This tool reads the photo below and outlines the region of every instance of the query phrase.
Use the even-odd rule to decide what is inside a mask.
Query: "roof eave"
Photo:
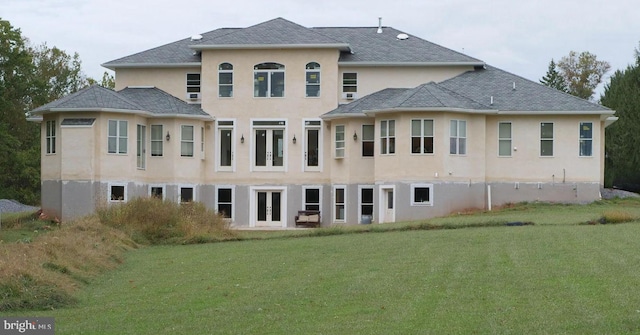
[[[141,110],[120,109],[114,108],[50,108],[42,111],[32,112],[32,114],[41,115],[64,112],[95,112],[116,113],[131,114],[143,116],[149,118],[177,118],[198,119],[212,121],[216,119],[210,115],[174,114],[176,113],[168,114],[158,114],[147,111]]]
[[[329,121],[334,120],[340,119],[357,118],[368,118],[369,116],[363,113],[346,113],[342,114],[336,114],[322,115],[319,117],[323,120]]]
[[[100,65],[111,70],[114,70],[118,68],[173,68],[178,67],[182,68],[191,67],[201,67],[202,63],[200,62],[185,62],[181,63],[105,63]]]
[[[350,45],[345,43],[321,43],[319,44],[244,44],[204,45],[190,45],[189,48],[196,50],[220,50],[243,49],[337,49],[341,51],[351,51]]]
[[[524,111],[504,110],[500,110],[497,114],[504,115],[600,115],[602,121],[616,113],[612,110],[594,110],[582,111],[578,110],[554,111]]]
[[[337,65],[342,66],[365,67],[375,66],[406,67],[420,67],[425,66],[438,67],[461,66],[485,66],[485,62],[418,62],[387,62],[365,61],[339,61]]]
[[[384,113],[407,112],[454,112],[458,113],[479,114],[497,114],[500,112],[498,110],[476,109],[458,108],[450,107],[415,107],[409,108],[397,107],[390,108],[371,110],[367,110],[363,112],[365,114],[369,116],[374,116],[377,114]]]
[[[620,118],[613,116],[608,116],[604,121],[604,127],[606,128],[608,127],[617,121]]]

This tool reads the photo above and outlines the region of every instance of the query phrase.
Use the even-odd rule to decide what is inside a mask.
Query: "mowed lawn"
[[[220,243],[206,245],[147,247],[128,253],[125,263],[116,270],[98,278],[79,293],[80,304],[69,309],[11,314],[22,315],[52,316],[56,318],[56,334],[617,334],[640,333],[640,223],[613,225],[547,225],[374,233]]]

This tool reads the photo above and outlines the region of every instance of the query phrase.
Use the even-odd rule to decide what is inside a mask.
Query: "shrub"
[[[630,222],[635,220],[635,217],[628,212],[620,210],[612,210],[604,212],[602,218],[604,222],[602,223],[619,223]]]

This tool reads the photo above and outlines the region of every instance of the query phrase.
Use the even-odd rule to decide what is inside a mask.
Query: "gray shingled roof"
[[[136,112],[147,112],[156,116],[173,115],[194,116],[211,118],[211,116],[203,111],[199,105],[195,105],[189,104],[157,88],[127,88],[117,92],[97,85],[96,84],[37,108],[30,112],[33,114],[40,114],[54,110],[62,111],[67,110],[86,110],[107,109],[122,110]]]
[[[171,43],[104,63],[103,66],[111,69],[128,66],[158,66],[176,64],[192,64],[196,67],[202,59],[195,50],[210,47],[245,45],[267,46],[272,45],[322,45],[335,46],[342,51],[339,62],[400,63],[461,63],[484,64],[479,60],[424,40],[412,35],[407,40],[400,40],[395,37],[402,32],[390,27],[383,27],[383,34],[376,33],[378,27],[327,27],[307,28],[282,18],[277,18],[246,28],[222,28],[201,34],[203,38],[199,41],[192,41],[190,37]],[[347,44],[350,51],[345,51]]]
[[[361,98],[351,103],[343,105],[323,115],[322,118],[331,118],[355,116],[362,116],[371,111],[408,110],[422,109],[429,110],[440,107],[444,110],[458,109],[470,111],[523,112],[598,112],[605,114],[612,114],[612,110],[597,104],[542,85],[493,67],[488,66],[464,73],[440,83],[427,83],[412,89],[385,89]]]

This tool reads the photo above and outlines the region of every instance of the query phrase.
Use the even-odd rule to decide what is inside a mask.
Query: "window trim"
[[[216,140],[215,149],[215,155],[216,160],[215,171],[218,172],[236,172],[236,162],[235,157],[236,143],[235,139],[236,129],[236,119],[217,119],[215,125],[216,129],[215,142]],[[222,143],[222,136],[221,132],[224,130],[230,130],[230,140],[231,151],[230,166],[225,166],[221,165],[222,159],[221,145]]]
[[[322,212],[323,207],[322,205],[322,201],[323,189],[322,185],[303,185],[302,188],[302,205],[301,210],[306,210],[306,206],[310,204],[307,200],[306,191],[309,189],[317,189],[319,193],[318,195],[319,197],[319,201],[317,205],[318,205],[320,211]]]
[[[358,91],[358,72],[343,72],[342,75],[342,79],[341,92],[344,93],[357,93]],[[355,75],[354,79],[349,78],[349,80],[353,80],[353,83],[349,82],[350,83],[347,83],[347,79],[345,75]],[[346,90],[346,88],[353,88],[353,90],[349,89]]]
[[[228,204],[225,202],[220,202],[219,191],[221,189],[231,189],[231,202],[229,203],[231,206],[231,211],[229,219],[225,217],[224,219],[232,222],[235,220],[236,198],[236,192],[235,185],[215,185],[215,202],[214,206],[216,212],[219,213],[219,204]]]
[[[45,150],[47,155],[56,155],[56,129],[57,131],[56,124],[56,120],[47,120],[45,126],[46,130],[45,131]]]
[[[321,119],[313,118],[306,118],[302,120],[302,127],[304,130],[302,148],[301,146],[302,154],[302,172],[323,172],[323,136],[322,125],[324,124]],[[308,130],[313,129],[318,130],[318,166],[307,166],[307,152]],[[319,122],[319,124],[309,124],[312,122],[316,123]]]
[[[186,93],[200,93],[201,91],[202,76],[201,73],[189,72],[185,74],[185,85]],[[197,74],[198,78],[199,79],[189,79],[189,76],[193,76]]]
[[[375,185],[370,185],[366,184],[368,185],[358,185],[358,222],[362,224],[362,209],[363,205],[370,205],[372,206],[371,217],[371,223],[375,222]],[[362,196],[362,190],[364,190],[365,189],[369,189],[373,192],[372,193],[371,203],[363,203]]]
[[[499,121],[498,123],[497,134],[497,156],[500,157],[504,158],[508,158],[513,156],[513,122],[509,121]],[[501,123],[502,124],[509,124],[509,137],[501,137],[500,130]],[[510,154],[506,155],[501,154],[500,149],[500,143],[508,141],[509,143],[509,153]]]
[[[396,151],[396,134],[395,130],[396,126],[396,119],[386,119],[384,120],[380,120],[380,154],[386,156],[395,155]],[[387,126],[382,127],[384,122]],[[393,135],[391,135],[391,130],[393,130]],[[391,123],[393,123],[393,128],[391,127]]]
[[[107,154],[112,155],[128,155],[128,135],[129,131],[128,124],[128,120],[108,119],[107,124],[107,138],[108,136],[107,145]],[[109,152],[109,138],[115,138],[116,144],[115,152]],[[111,120],[112,121],[116,122],[116,135],[114,136],[109,135],[109,128],[111,124]],[[126,128],[127,136],[121,136],[120,131],[122,121],[126,124],[125,130]],[[126,139],[126,144],[123,152],[121,151],[120,144],[120,139]]]
[[[180,136],[181,134],[180,143],[180,157],[185,158],[193,158],[195,155],[195,126],[193,125],[183,124],[181,125],[180,126]],[[183,137],[183,130],[186,126],[191,128],[191,140],[185,140]],[[189,144],[190,142],[191,146],[191,155],[185,154],[183,151],[182,144],[184,143]]]
[[[362,158],[371,159],[375,157],[375,139],[376,135],[375,130],[375,124],[363,124],[361,127],[361,156]],[[371,139],[366,139],[364,135],[365,133],[364,128],[367,127],[371,127],[373,128],[372,137]],[[364,148],[365,143],[372,143],[371,154],[372,155],[364,155],[365,147]]]
[[[341,159],[345,157],[346,153],[346,125],[341,124],[339,125],[335,125],[334,130],[334,159]],[[339,139],[338,135],[340,132],[342,135],[342,139]],[[341,131],[338,130],[339,126],[341,129]]]
[[[434,185],[430,183],[416,183],[410,185],[410,199],[411,203],[409,204],[412,206],[433,206],[434,202]],[[416,202],[415,199],[415,189],[417,188],[427,188],[429,191],[429,201],[425,202]]]
[[[539,125],[539,157],[544,158],[550,158],[554,157],[555,147],[555,127],[554,122],[540,122]],[[543,138],[542,135],[542,125],[545,124],[551,124],[552,126],[552,135],[550,139],[548,138]],[[543,155],[542,149],[542,145],[543,141],[546,141],[551,142],[551,154],[549,155]]]
[[[136,168],[139,170],[146,170],[147,158],[147,151],[146,147],[147,143],[146,134],[147,128],[146,124],[136,124]]]
[[[347,189],[346,185],[334,185],[332,189],[332,216],[333,222],[338,223],[342,223],[346,222],[348,208],[347,207]],[[343,208],[343,218],[338,220],[337,213],[336,209],[338,205],[337,200],[337,190],[340,189],[343,191],[343,197],[344,201],[341,203]]]
[[[450,141],[449,150],[449,154],[453,156],[467,156],[467,120],[459,119],[451,119],[449,123],[450,124],[449,131],[449,137]],[[454,154],[452,153],[451,140],[456,139],[456,145]],[[451,132],[453,122],[456,122],[456,132],[455,137]],[[464,152],[461,152],[460,147],[461,139],[464,139]],[[464,136],[460,136],[461,124],[462,122],[464,125]]]
[[[421,152],[413,152],[413,147],[410,147],[410,155],[435,155],[435,120],[431,118],[419,118],[417,119],[411,119],[409,124],[410,128],[409,135],[410,133],[410,144],[413,145],[413,138],[420,137],[420,143],[419,147]],[[424,143],[426,138],[432,138],[432,152],[424,152]],[[420,121],[420,133],[417,137],[413,133],[413,121]],[[429,136],[425,135],[425,126],[424,128],[425,121],[431,121],[431,135]]]
[[[253,72],[254,76],[253,82],[254,80],[254,98],[286,98],[285,90],[286,92],[286,66],[283,64],[275,62],[263,62],[263,63],[254,64],[254,68]],[[258,90],[256,90],[257,86],[257,74],[260,72],[267,72],[267,86],[265,96],[261,96],[257,95]],[[282,73],[283,77],[282,91],[282,95],[278,96],[273,95],[272,81],[272,77],[274,73]],[[256,67],[263,65],[267,66],[267,64],[275,66],[281,66],[281,68],[275,69],[256,69]]]
[[[150,127],[150,144],[151,148],[150,153],[150,157],[163,157],[164,155],[164,125],[162,124],[151,124]],[[160,128],[160,133],[159,131],[160,136],[159,139],[154,139],[153,136],[153,128],[159,126]],[[160,143],[160,155],[154,154],[153,147],[154,143]]]
[[[197,200],[196,190],[196,186],[193,184],[179,184],[178,187],[178,193],[177,197],[178,199],[178,203],[181,204],[190,203],[188,202],[183,202],[182,199],[182,189],[189,188],[193,189],[192,190],[192,198],[191,203],[196,202]]]
[[[109,203],[126,203],[128,199],[128,183],[124,182],[110,182],[108,183],[107,192],[107,199]],[[112,188],[115,187],[123,187],[123,199],[121,200],[113,200],[112,197]]]
[[[288,119],[284,118],[259,118],[253,119],[250,119],[251,128],[250,139],[250,171],[253,172],[257,171],[266,172],[287,172],[288,170],[288,137]],[[255,134],[256,130],[283,130],[283,166],[275,166],[268,164],[265,166],[257,166],[255,156],[257,148],[256,147]],[[261,122],[270,124],[255,124]]]
[[[305,98],[320,98],[321,94],[321,67],[319,63],[314,61],[315,62],[310,62],[305,65]],[[308,93],[309,86],[313,87],[317,86],[318,90],[317,91],[317,95],[311,97]],[[317,74],[317,83],[309,83],[308,79],[309,75],[315,74],[313,73]],[[314,66],[313,64],[317,65],[317,67],[309,68],[309,66]]]
[[[233,64],[232,64],[228,62],[223,62],[218,65],[218,97],[221,98],[233,98],[234,73]],[[231,76],[231,83],[229,84],[223,84],[221,81],[221,75],[223,74],[230,74]],[[221,88],[223,87],[229,87],[231,88],[229,92],[230,92],[228,96],[224,95],[222,95],[222,91]],[[230,69],[222,69],[222,66],[226,64],[230,65]]]
[[[579,132],[578,136],[579,146],[579,157],[584,158],[590,158],[594,156],[593,153],[594,131],[593,122],[591,121],[580,121],[579,124]],[[587,137],[583,138],[581,132],[584,124],[590,124],[591,130],[591,136],[592,137],[588,138]],[[589,141],[590,143],[590,155],[583,155],[582,152],[582,148],[581,143],[584,141]]]
[[[164,201],[166,198],[166,190],[167,188],[165,184],[149,184],[148,187],[148,196],[151,197],[153,196],[152,191],[153,188],[161,188],[162,190],[162,200]]]

